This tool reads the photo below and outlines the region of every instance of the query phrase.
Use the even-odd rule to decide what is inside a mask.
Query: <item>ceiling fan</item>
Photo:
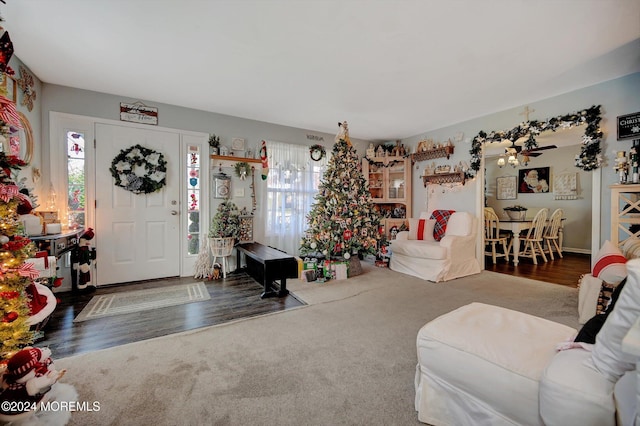
[[[523,146],[515,144],[515,141],[511,141],[512,146],[505,148],[505,153],[508,157],[508,162],[511,166],[516,167],[519,165],[518,158],[517,160],[518,153],[522,158],[522,164],[526,166],[530,160],[530,157],[537,157],[543,153],[538,151],[542,151],[557,148],[557,145],[551,145],[540,147],[533,148],[529,150],[523,148]],[[498,165],[502,168],[505,164],[504,158],[500,158],[498,161]]]
[[[521,146],[515,144],[515,141],[511,141],[512,145],[509,147],[505,148],[505,153],[508,155],[515,155],[519,154],[523,156],[532,157],[536,157],[543,154],[539,151],[558,148],[556,145],[550,145],[539,147],[534,148],[529,150],[525,149]]]

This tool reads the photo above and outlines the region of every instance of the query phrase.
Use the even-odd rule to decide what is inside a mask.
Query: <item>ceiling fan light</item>
[[[515,168],[516,167],[519,165],[519,162],[516,156],[514,155],[510,155],[508,159],[508,162],[511,166]]]
[[[505,160],[504,156],[500,156],[497,161],[497,165],[501,168],[505,165]]]

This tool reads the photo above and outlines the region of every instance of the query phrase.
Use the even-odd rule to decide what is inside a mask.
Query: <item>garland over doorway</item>
[[[137,194],[146,194],[156,192],[166,185],[166,167],[167,163],[162,154],[153,150],[144,147],[140,145],[135,145],[127,149],[123,150],[113,159],[110,169],[112,176],[115,180],[115,185]]]
[[[470,149],[471,159],[470,169],[465,173],[468,178],[474,178],[480,168],[482,144],[488,142],[500,142],[506,139],[514,142],[523,137],[528,138],[524,143],[525,150],[529,150],[539,147],[534,137],[544,131],[554,131],[586,124],[580,153],[575,157],[575,166],[586,171],[590,171],[599,168],[602,162],[600,142],[603,134],[599,126],[601,119],[601,106],[597,105],[574,113],[555,117],[543,121],[533,120],[523,122],[511,130],[501,131],[493,131],[488,134],[481,130],[474,138]]]

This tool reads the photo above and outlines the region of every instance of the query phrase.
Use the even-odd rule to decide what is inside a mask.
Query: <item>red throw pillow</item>
[[[450,217],[456,210],[434,210],[431,215],[431,219],[435,219],[436,221],[433,234],[436,241],[440,241],[444,237],[446,230],[447,223]]]

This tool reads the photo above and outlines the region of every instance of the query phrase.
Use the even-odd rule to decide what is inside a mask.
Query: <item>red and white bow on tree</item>
[[[14,102],[3,96],[0,96],[0,119],[7,123],[7,124],[12,125],[18,128],[23,128]]]
[[[16,185],[6,185],[0,184],[0,200],[5,201],[3,202],[8,202],[18,194],[19,194],[19,187]]]
[[[31,278],[29,279],[34,279],[39,277],[40,273],[35,267],[35,263],[24,263],[18,267],[18,274],[21,276]]]

